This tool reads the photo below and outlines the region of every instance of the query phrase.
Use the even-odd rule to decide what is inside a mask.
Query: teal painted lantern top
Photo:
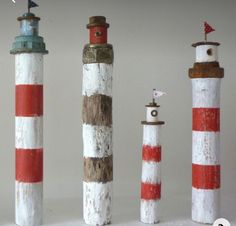
[[[20,35],[16,37],[15,36],[15,41],[14,41],[12,50],[10,52],[11,54],[26,53],[40,53],[47,54],[48,52],[45,45],[43,38],[38,35],[39,31],[39,22],[40,18],[35,16],[33,13],[28,12],[24,14],[16,20],[20,21]]]

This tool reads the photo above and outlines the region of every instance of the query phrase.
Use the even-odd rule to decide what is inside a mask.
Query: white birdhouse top
[[[196,48],[196,62],[213,62],[218,61],[218,53],[217,49],[220,44],[217,42],[198,42],[191,45]]]
[[[151,125],[160,125],[165,123],[162,121],[158,121],[158,109],[160,106],[155,102],[155,98],[156,99],[165,94],[167,94],[163,92],[159,91],[158,91],[154,89],[153,92],[153,101],[145,106],[146,106],[146,121],[142,121],[142,124]]]

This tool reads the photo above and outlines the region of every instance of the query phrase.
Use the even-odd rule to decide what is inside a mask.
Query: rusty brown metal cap
[[[102,26],[108,28],[109,26],[108,22],[107,24],[106,21],[106,17],[102,16],[93,16],[89,18],[89,24],[87,24],[87,28],[90,28],[96,26]]]
[[[156,102],[152,102],[144,106],[147,107],[160,107],[160,104],[159,106]]]
[[[202,42],[193,43],[192,46],[192,47],[196,47],[202,45],[213,45],[218,46],[221,44],[217,42],[206,42],[202,41]]]
[[[24,14],[20,17],[17,18],[18,21],[27,20],[34,20],[39,21],[40,19],[41,18],[37,17],[32,13],[26,13]]]

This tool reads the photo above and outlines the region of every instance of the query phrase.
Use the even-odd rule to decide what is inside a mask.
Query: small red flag
[[[207,22],[204,22],[204,28],[205,34],[207,34],[214,31],[216,30],[210,26]]]

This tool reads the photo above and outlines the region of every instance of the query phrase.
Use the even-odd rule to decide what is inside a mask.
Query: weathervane
[[[34,1],[30,0],[28,0],[28,13],[30,13],[30,9],[34,7],[38,7],[38,3],[37,5]],[[16,0],[12,0],[13,3],[16,3]]]
[[[28,13],[30,13],[30,9],[34,7],[38,7],[38,5],[34,2],[32,0],[28,0]]]
[[[204,28],[205,42],[207,42],[207,34],[214,31],[216,30],[210,26],[207,22],[204,22]]]
[[[153,98],[153,103],[157,103],[154,101],[156,100],[162,96],[167,94],[166,93],[161,91],[156,90],[158,89],[153,89],[153,96],[152,100]]]

